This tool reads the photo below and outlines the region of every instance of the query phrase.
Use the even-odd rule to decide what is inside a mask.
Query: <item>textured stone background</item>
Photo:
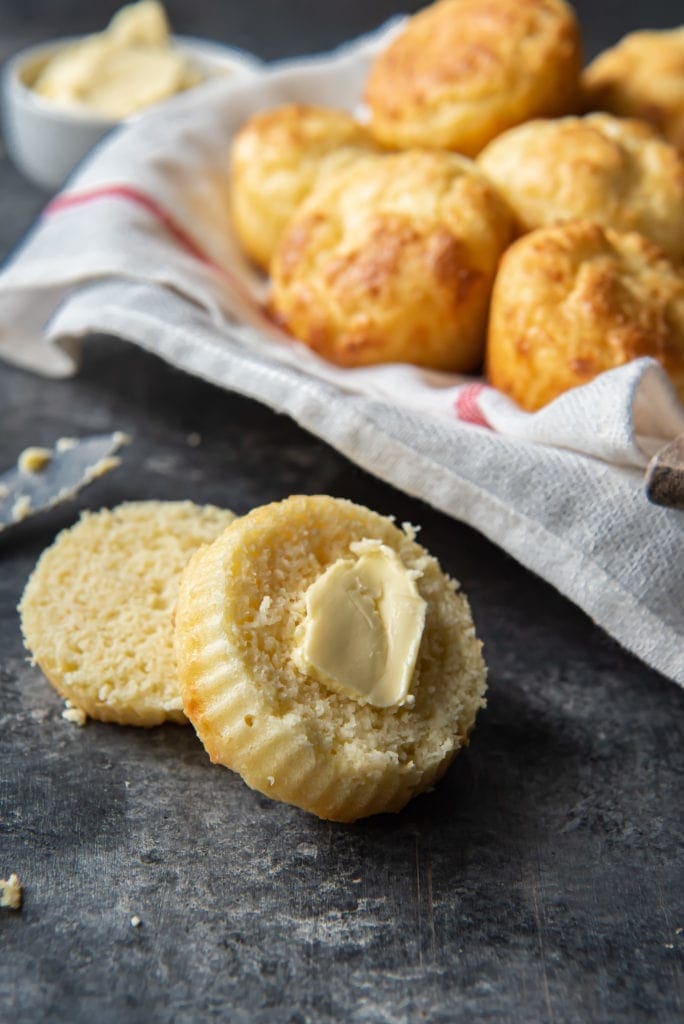
[[[0,543],[0,875],[18,871],[26,888],[22,912],[0,912],[0,1020],[4,1022],[285,1022],[476,1022],[480,1024],[624,1024],[681,1021],[682,884],[681,863],[682,692],[625,654],[575,608],[475,533],[366,475],[285,418],[181,375],[116,339],[91,339],[79,377],[52,383],[0,365],[0,466],[10,465],[24,445],[119,427],[135,435],[121,470],[96,482],[78,503],[24,524]],[[251,792],[229,771],[211,765],[191,730],[170,726],[146,732],[90,723],[82,730],[60,719],[62,703],[25,659],[14,609],[28,574],[43,547],[84,508],[136,498],[188,498],[226,504],[239,512],[295,491],[336,493],[423,525],[422,539],[465,585],[490,665],[490,702],[466,751],[434,792],[415,801],[402,814],[348,826],[327,824]],[[383,19],[390,4],[313,2],[229,4],[179,1],[170,5],[179,29],[230,40],[271,56],[328,46]],[[0,52],[7,53],[26,40],[101,25],[113,4],[49,3],[0,4]],[[9,251],[45,200],[0,158],[0,252]],[[641,8],[604,3],[588,40],[590,50],[618,36],[626,25],[675,23],[675,4],[660,3]],[[203,436],[197,449],[186,442],[192,430]]]

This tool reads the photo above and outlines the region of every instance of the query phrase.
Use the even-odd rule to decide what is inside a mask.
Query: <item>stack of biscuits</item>
[[[580,31],[573,9],[563,0],[439,0],[409,19],[372,64],[365,89],[366,117],[361,121],[342,111],[291,104],[255,114],[235,137],[232,149],[230,193],[234,230],[247,256],[271,277],[270,304],[274,320],[320,355],[344,368],[394,361],[462,373],[486,371],[489,381],[528,410],[536,410],[566,390],[639,356],[652,356],[665,367],[681,397],[684,390],[684,29],[631,34],[583,70]]]
[[[341,111],[292,104],[255,115],[233,140],[231,194],[234,227],[248,257],[272,276],[271,305],[276,320],[322,356],[346,368],[396,360],[465,374],[486,367],[490,380],[527,409],[537,409],[564,391],[638,355],[657,357],[684,394],[684,203],[682,31],[631,35],[583,72],[579,32],[572,10],[563,0],[441,0],[410,19],[375,61],[367,81],[367,124]],[[230,511],[184,502],[135,502],[84,516],[42,555],[19,605],[26,647],[68,705],[64,717],[151,727],[166,721],[193,724],[212,761],[234,768],[252,788],[326,818],[345,821],[400,808],[439,779],[468,738],[484,700],[486,671],[467,600],[415,536],[415,529],[341,498],[296,495],[236,518]]]

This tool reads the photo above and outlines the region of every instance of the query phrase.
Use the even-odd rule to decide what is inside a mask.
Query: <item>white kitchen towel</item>
[[[482,532],[577,603],[622,644],[655,668],[684,685],[684,514],[650,505],[644,496],[642,472],[652,452],[684,429],[684,412],[660,366],[647,358],[614,370],[562,396],[538,413],[528,414],[481,381],[399,365],[342,371],[277,330],[262,311],[267,284],[244,261],[232,235],[225,189],[231,136],[251,113],[287,101],[312,102],[358,110],[369,61],[397,23],[324,57],[300,59],[266,68],[254,77],[213,82],[179,97],[108,137],[55,200],[0,274],[0,355],[45,375],[66,375],[76,370],[80,339],[91,333],[109,333],[133,341],[179,367],[287,413],[368,470]]]

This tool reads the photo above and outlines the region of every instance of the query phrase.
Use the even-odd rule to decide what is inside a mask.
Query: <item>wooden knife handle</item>
[[[684,511],[684,433],[679,436],[659,450],[651,460],[646,471],[645,480],[645,488],[648,499],[656,504]]]

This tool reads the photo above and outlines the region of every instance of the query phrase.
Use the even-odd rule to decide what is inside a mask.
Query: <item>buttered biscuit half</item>
[[[19,608],[25,645],[54,688],[75,707],[96,719],[127,725],[154,726],[164,721],[185,722],[174,656],[172,620],[181,572],[197,548],[210,542],[235,518],[231,512],[211,506],[199,506],[189,502],[129,502],[111,510],[84,513],[74,526],[60,533],[52,546],[43,553],[26,586]]]
[[[253,510],[194,556],[183,575],[175,624],[176,651],[185,711],[213,761],[236,770],[252,788],[328,819],[347,821],[385,811],[397,811],[436,781],[468,740],[478,709],[484,705],[485,669],[467,600],[425,549],[415,542],[413,529],[398,529],[391,520],[352,502],[327,496],[297,496]]]

